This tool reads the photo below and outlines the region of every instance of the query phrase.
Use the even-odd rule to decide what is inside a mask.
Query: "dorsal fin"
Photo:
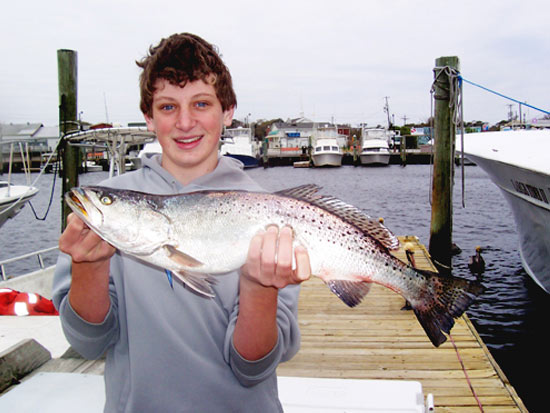
[[[375,239],[388,249],[394,250],[399,248],[399,240],[394,234],[377,219],[372,218],[356,207],[345,202],[337,198],[329,196],[323,196],[310,202],[336,215],[357,227],[362,231]]]
[[[391,250],[399,249],[399,241],[397,237],[377,219],[373,219],[356,207],[345,202],[337,198],[330,196],[316,194],[322,188],[314,184],[308,184],[297,187],[283,190],[274,193],[277,195],[284,196],[308,202],[336,215],[346,221],[360,229],[364,233],[375,239],[382,245]]]
[[[320,186],[313,184],[306,184],[297,187],[289,188],[274,192],[275,195],[284,196],[288,197],[302,200],[310,202],[316,199],[320,196],[315,194],[322,188]]]

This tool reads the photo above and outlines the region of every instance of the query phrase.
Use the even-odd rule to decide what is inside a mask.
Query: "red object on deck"
[[[21,292],[7,288],[0,288],[0,315],[14,315],[18,316],[37,315],[59,315],[51,300],[45,298],[38,294]]]

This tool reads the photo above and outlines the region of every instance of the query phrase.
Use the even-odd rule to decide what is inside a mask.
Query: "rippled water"
[[[550,296],[537,287],[522,268],[517,248],[518,240],[512,215],[507,203],[497,188],[480,168],[468,166],[466,170],[465,209],[461,204],[461,173],[457,171],[454,199],[453,241],[464,251],[453,258],[454,274],[471,277],[467,265],[468,257],[474,254],[476,245],[482,246],[487,267],[483,277],[486,292],[470,307],[468,313],[491,352],[526,404],[530,412],[545,412],[545,383],[538,377],[546,372],[549,364],[543,350],[547,348],[546,340],[547,316],[550,312]],[[387,226],[397,235],[417,235],[424,244],[428,244],[431,213],[429,203],[430,165],[409,165],[404,168],[397,166],[374,168],[346,166],[330,169],[280,167],[264,169],[260,168],[249,170],[249,174],[267,189],[276,190],[308,183],[316,183],[323,187],[322,192],[338,197],[362,209],[373,217],[383,217]],[[60,182],[58,178],[51,209],[46,221],[37,221],[28,205],[15,219],[8,221],[0,230],[0,260],[57,244],[60,228]],[[43,215],[48,204],[53,175],[42,176],[39,182],[40,192],[33,202],[38,214]],[[10,274],[20,274],[36,268],[35,260],[29,260],[6,268]],[[99,172],[81,175],[80,184],[95,183],[106,177],[106,173]],[[24,175],[15,175],[15,181],[24,182]],[[53,263],[56,257],[52,254],[47,263]]]

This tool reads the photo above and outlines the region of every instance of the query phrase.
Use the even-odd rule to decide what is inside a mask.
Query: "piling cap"
[[[414,249],[414,244],[410,242],[406,242],[404,245],[404,250],[406,251],[410,251],[411,253]]]

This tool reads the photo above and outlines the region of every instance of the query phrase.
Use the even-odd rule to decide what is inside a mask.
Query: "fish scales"
[[[209,266],[203,268],[206,273],[221,273],[237,269],[244,263],[251,238],[260,231],[273,224],[280,226],[289,225],[294,231],[297,242],[308,249],[313,273],[323,278],[365,281],[375,277],[382,270],[374,264],[382,261],[382,256],[375,241],[364,234],[357,228],[330,212],[301,200],[260,193],[219,192],[208,194],[199,194],[189,197],[169,200],[168,205],[159,211],[172,218],[174,232],[186,234],[187,240],[179,244],[182,250],[203,262],[208,261],[205,252],[214,250],[219,252],[215,258],[208,259]],[[368,259],[360,259],[366,255],[373,255]],[[205,232],[205,222],[209,223]],[[224,251],[232,252],[224,255]],[[390,255],[386,259],[393,259]]]
[[[433,344],[437,346],[444,342],[456,317],[460,316],[482,289],[479,284],[454,277],[442,277],[437,274],[416,270],[392,256],[388,250],[398,248],[398,240],[383,224],[369,217],[359,209],[336,198],[318,194],[319,187],[312,184],[272,193],[237,191],[202,191],[178,195],[156,195],[99,187],[75,188],[66,195],[67,204],[99,235],[122,251],[170,271],[197,292],[207,296],[213,296],[212,285],[216,276],[239,269],[245,262],[251,239],[270,225],[289,226],[293,229],[295,242],[307,248],[313,275],[320,277],[343,302],[352,307],[360,303],[373,282],[383,285],[402,295],[410,304]]]

